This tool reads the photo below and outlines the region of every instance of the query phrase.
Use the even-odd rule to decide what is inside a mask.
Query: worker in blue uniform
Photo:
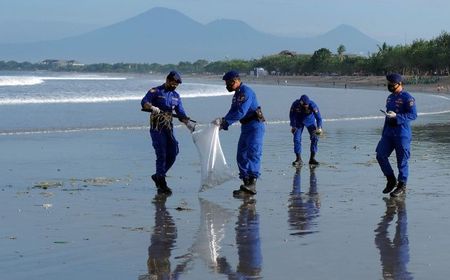
[[[141,101],[141,105],[143,110],[151,112],[150,119],[150,135],[152,140],[152,144],[156,154],[156,173],[151,176],[156,186],[159,193],[171,194],[172,192],[168,186],[165,178],[167,171],[171,168],[175,161],[179,150],[178,143],[174,135],[173,126],[173,112],[175,111],[177,118],[186,125],[191,132],[194,130],[194,127],[190,122],[184,110],[180,96],[175,90],[182,81],[179,72],[172,71],[167,75],[165,83],[157,87],[150,89]]]
[[[394,73],[386,76],[388,83],[388,89],[391,93],[387,98],[385,116],[385,120],[381,139],[378,144],[376,150],[376,157],[383,173],[387,179],[387,183],[383,193],[389,193],[393,197],[397,197],[406,193],[406,185],[408,177],[408,160],[410,157],[410,145],[412,137],[410,122],[417,118],[416,106],[414,97],[407,92],[403,90],[403,80],[400,74]],[[393,170],[389,162],[389,157],[394,150],[396,154],[398,171],[398,178],[396,178]]]
[[[322,118],[317,104],[306,95],[302,95],[301,97],[293,102],[291,106],[289,115],[290,119],[291,132],[293,133],[294,150],[296,157],[295,161],[292,164],[297,167],[302,165],[303,163],[301,156],[302,149],[301,140],[304,127],[306,127],[309,133],[311,142],[310,147],[310,156],[309,165],[317,165],[319,164],[315,158],[318,148],[318,135],[322,134]]]
[[[213,121],[214,125],[219,125],[220,129],[228,130],[229,126],[238,120],[241,124],[241,132],[238,144],[237,153],[237,162],[239,170],[239,176],[243,181],[243,185],[232,193],[236,196],[244,193],[252,195],[256,195],[256,181],[260,175],[260,171],[263,143],[263,139],[265,131],[264,118],[255,93],[251,88],[241,82],[240,76],[237,71],[231,70],[222,77],[225,82],[227,90],[234,93],[230,110],[223,118],[218,118]]]

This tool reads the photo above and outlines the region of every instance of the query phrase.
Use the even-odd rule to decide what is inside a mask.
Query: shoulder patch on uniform
[[[245,100],[245,95],[246,94],[242,93],[238,96],[238,101],[241,102]]]
[[[151,93],[153,93],[157,92],[157,89],[156,88],[152,88],[148,91]]]
[[[414,106],[414,101],[415,103],[414,99],[410,99],[412,100],[409,100],[409,105],[410,107]]]

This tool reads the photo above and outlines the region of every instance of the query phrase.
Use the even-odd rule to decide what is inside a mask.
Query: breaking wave
[[[14,105],[37,104],[51,104],[74,103],[104,103],[117,102],[132,101],[141,100],[144,94],[138,94],[132,93],[134,94],[111,96],[113,95],[95,96],[76,96],[70,97],[67,95],[58,96],[26,97],[0,98],[0,105]],[[183,99],[188,98],[194,98],[209,97],[229,95],[231,94],[220,91],[198,91],[196,92],[184,92],[182,96]]]
[[[0,76],[0,86],[25,86],[36,85],[41,84],[48,80],[106,80],[125,80],[128,78],[120,77],[94,76],[88,75],[90,76],[73,76],[51,77],[29,76]]]

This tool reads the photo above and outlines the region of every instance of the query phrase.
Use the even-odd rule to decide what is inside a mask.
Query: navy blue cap
[[[304,103],[302,104],[308,105],[310,104],[310,100],[308,96],[307,95],[303,95],[300,97],[300,101]]]
[[[167,76],[167,79],[173,80],[179,83],[180,85],[182,82],[181,77],[179,73],[175,71],[171,71]]]
[[[233,70],[229,71],[224,75],[222,79],[225,81],[231,80],[235,78],[238,78],[239,77],[239,73],[237,71]]]
[[[393,73],[386,75],[386,78],[389,82],[394,83],[401,83],[403,80],[402,76],[400,74],[396,73]]]

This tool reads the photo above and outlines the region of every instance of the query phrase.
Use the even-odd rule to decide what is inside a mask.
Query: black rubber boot
[[[154,182],[157,189],[161,188],[160,187],[160,182],[159,177],[155,174],[154,173],[151,177]]]
[[[243,184],[240,185],[239,189],[233,191],[233,196],[237,198],[241,198],[242,195],[246,193],[243,190],[243,186],[247,184],[248,184],[248,178],[243,178],[243,180],[242,178]]]
[[[390,194],[391,197],[397,197],[402,196],[406,194],[406,184],[403,182],[399,181],[395,190],[392,192]]]
[[[315,159],[315,154],[316,153],[312,152],[310,157],[309,164],[312,165],[319,165],[319,161],[318,163]]]
[[[397,184],[397,181],[395,176],[393,175],[389,176],[387,176],[387,181],[385,189],[382,192],[385,194],[389,193],[394,189]]]
[[[172,192],[171,190],[167,185],[167,183],[164,176],[159,176],[155,174],[151,176],[152,180],[154,181],[157,188],[159,194],[165,194],[169,195],[173,193]]]
[[[163,177],[160,177],[161,182],[161,186],[158,191],[159,191],[165,194],[170,194],[168,195],[172,194],[172,190],[169,188],[165,179],[165,177],[161,176]]]
[[[292,162],[292,165],[296,167],[298,167],[302,165],[303,163],[301,157],[302,156],[298,153],[296,153],[296,160]]]
[[[256,178],[254,177],[250,177],[244,184],[240,189],[245,192],[250,193],[248,194],[255,195],[257,193],[256,190]]]
[[[248,178],[243,178],[243,183],[238,190],[234,190],[233,192],[233,196],[236,198],[243,198],[249,195],[255,195],[256,193],[256,178],[252,177]]]

